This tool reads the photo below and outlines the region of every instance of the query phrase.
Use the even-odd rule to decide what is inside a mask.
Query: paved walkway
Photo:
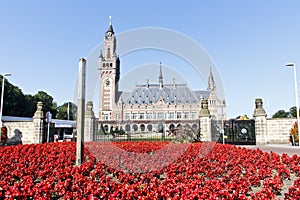
[[[272,151],[278,153],[280,155],[282,155],[282,153],[286,153],[291,156],[295,154],[299,156],[300,156],[300,147],[298,146],[292,146],[288,144],[268,144],[264,145],[248,146],[244,146],[244,147],[252,149],[261,149],[263,151],[270,152]]]

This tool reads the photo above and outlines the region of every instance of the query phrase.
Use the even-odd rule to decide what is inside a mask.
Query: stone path
[[[244,147],[252,149],[261,149],[262,151],[271,152],[271,151],[280,154],[278,155],[282,155],[284,153],[289,154],[287,155],[291,156],[295,154],[300,156],[300,147],[298,146],[292,146],[288,144],[266,144],[268,145],[264,145],[248,146],[242,146]]]

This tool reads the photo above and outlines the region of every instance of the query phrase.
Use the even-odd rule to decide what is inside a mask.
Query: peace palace
[[[124,129],[127,132],[164,132],[180,126],[188,126],[194,129],[198,129],[200,125],[199,117],[201,109],[201,101],[207,102],[211,117],[217,119],[225,118],[223,111],[226,102],[217,98],[216,89],[214,78],[212,72],[210,72],[207,90],[190,90],[187,84],[178,84],[173,81],[173,83],[164,83],[162,67],[160,65],[158,80],[156,84],[150,84],[148,80],[143,85],[138,85],[130,91],[119,91],[118,86],[120,78],[120,60],[116,50],[117,42],[113,27],[111,22],[104,36],[104,50],[100,52],[98,66],[100,83],[99,104],[99,126],[103,126],[107,132],[112,128]]]

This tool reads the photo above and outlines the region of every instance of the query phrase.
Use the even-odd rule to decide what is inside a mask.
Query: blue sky
[[[295,104],[293,69],[284,67],[286,62],[294,62],[299,66],[298,77],[300,77],[300,0],[266,0],[242,1],[238,0],[182,1],[101,1],[57,0],[47,1],[32,0],[20,1],[12,0],[8,1],[0,0],[1,5],[0,18],[1,27],[0,32],[0,73],[11,72],[12,76],[8,78],[11,83],[20,87],[25,94],[34,94],[41,90],[45,91],[52,96],[59,105],[73,100],[73,92],[77,74],[79,58],[88,56],[91,51],[103,41],[103,36],[109,24],[108,16],[113,15],[113,24],[116,34],[136,28],[151,27],[160,27],[177,31],[191,38],[204,48],[217,67],[223,81],[227,106],[227,117],[234,117],[245,114],[252,116],[254,108],[254,102],[257,97],[263,98],[266,111],[269,117],[281,108],[287,110]],[[136,56],[132,54],[121,59],[123,69],[130,70],[132,65],[143,63],[148,54],[139,52]],[[162,62],[178,70],[185,69],[184,62],[173,62],[165,59],[166,55],[156,56],[157,63]],[[198,83],[205,88],[206,80],[202,80]],[[150,59],[144,62],[156,62]],[[192,87],[200,87],[192,83]],[[126,71],[120,71],[124,75]]]

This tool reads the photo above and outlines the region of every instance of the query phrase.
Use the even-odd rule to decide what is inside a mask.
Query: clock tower
[[[99,57],[99,65],[98,65],[100,85],[99,102],[99,121],[114,120],[113,112],[115,106],[116,108],[116,103],[117,99],[116,99],[118,91],[118,83],[120,76],[120,61],[118,56],[116,53],[116,39],[113,29],[111,20],[109,26],[105,34],[104,39],[104,52],[101,51]]]

